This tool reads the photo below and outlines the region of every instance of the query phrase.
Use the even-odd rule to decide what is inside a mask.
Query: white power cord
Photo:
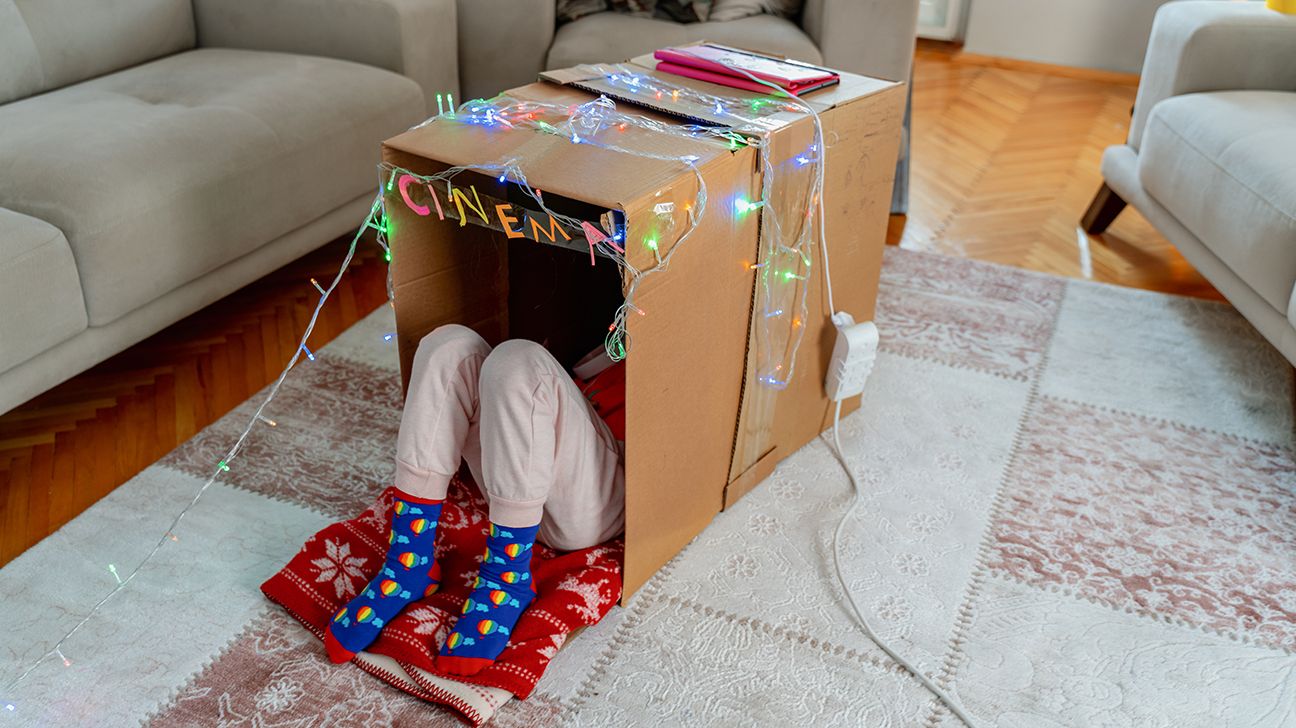
[[[848,586],[841,570],[839,554],[839,540],[844,527],[861,503],[861,488],[842,450],[839,433],[842,400],[861,393],[876,352],[877,330],[869,321],[858,325],[847,312],[836,312],[830,273],[829,254],[826,238],[822,191],[824,186],[826,149],[820,115],[812,105],[774,84],[737,67],[729,67],[755,82],[771,88],[776,94],[798,104],[812,117],[815,129],[815,143],[818,151],[809,200],[817,207],[818,235],[823,258],[823,274],[829,314],[837,330],[837,340],[825,386],[830,397],[836,401],[833,425],[833,451],[851,482],[853,493],[852,504],[840,521],[833,535],[833,563],[837,578],[855,617],[866,636],[894,661],[905,669],[969,728],[977,728],[977,724],[958,701],[947,693],[925,674],[894,650],[874,632]]]
[[[851,506],[843,516],[834,532],[832,545],[833,563],[837,578],[855,616],[865,635],[894,661],[903,667],[911,674],[969,728],[977,728],[977,725],[958,701],[947,693],[921,671],[893,649],[874,632],[847,584],[841,569],[839,554],[839,541],[845,526],[862,502],[860,495],[861,488],[852,469],[847,462],[840,443],[839,430],[842,401],[838,399],[835,410],[832,433],[834,453],[845,471],[852,485],[853,494]]]

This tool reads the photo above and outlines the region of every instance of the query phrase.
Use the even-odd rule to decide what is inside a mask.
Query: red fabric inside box
[[[503,689],[523,699],[530,695],[551,660],[571,632],[598,622],[621,597],[623,540],[619,539],[575,552],[557,552],[537,543],[532,567],[538,596],[519,619],[508,646],[494,665],[473,676],[452,676],[454,681]],[[262,585],[262,592],[321,639],[331,617],[375,576],[385,557],[393,488],[389,488],[360,517],[330,525],[310,538],[286,566]],[[488,523],[486,503],[476,488],[463,475],[454,477],[440,520],[435,551],[444,576],[438,593],[413,603],[388,623],[368,652],[392,658],[412,675],[411,666],[437,674],[434,659],[469,594],[485,545]],[[415,684],[358,660],[354,663],[388,682],[419,697],[455,708],[471,723],[486,720],[453,694],[427,684]]]

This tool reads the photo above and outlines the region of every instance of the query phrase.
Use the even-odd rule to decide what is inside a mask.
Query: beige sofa
[[[457,90],[454,0],[0,0],[0,413],[5,411],[354,227],[365,215],[374,191],[380,142],[427,116],[426,100],[436,93]]]
[[[916,34],[918,0],[807,0],[803,11],[795,21],[765,14],[727,22],[680,23],[602,11],[559,26],[555,23],[555,0],[459,0],[458,8],[460,85],[466,97],[488,97],[506,89],[532,82],[540,71],[590,63],[616,62],[668,46],[703,40],[779,54],[860,74],[895,80],[909,79]],[[902,214],[907,208],[908,174],[908,117],[906,121],[891,211]]]
[[[1296,16],[1281,15],[1257,3],[1183,2],[1162,5],[1155,18],[1127,143],[1106,149],[1101,165],[1105,182],[1081,223],[1089,233],[1102,233],[1127,203],[1134,205],[1288,359],[1296,364]]]

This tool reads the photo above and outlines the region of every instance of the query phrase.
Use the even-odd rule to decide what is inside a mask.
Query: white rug
[[[843,442],[866,490],[866,506],[843,544],[848,579],[883,635],[953,690],[985,726],[1044,728],[1053,726],[1296,727],[1296,461],[1293,456],[1292,369],[1228,306],[1055,278],[956,259],[888,249],[878,322],[885,341],[861,411],[843,422]],[[301,726],[456,725],[450,715],[386,687],[354,668],[328,664],[317,641],[263,600],[257,588],[314,530],[361,509],[389,480],[400,395],[386,306],[299,367],[270,414],[280,426],[259,430],[246,455],[210,489],[170,544],[62,650],[0,701],[0,724]],[[717,521],[630,602],[561,650],[532,699],[505,704],[495,726],[817,725],[945,727],[958,723],[853,627],[828,563],[831,532],[848,502],[848,483],[822,441],[785,460],[772,477]],[[107,564],[127,573],[194,492],[248,415],[244,405],[0,571],[6,627],[0,639],[0,686],[37,658],[116,582]],[[225,689],[255,674],[257,691]]]

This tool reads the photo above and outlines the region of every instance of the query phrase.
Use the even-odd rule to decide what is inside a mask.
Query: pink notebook
[[[801,63],[763,56],[718,45],[702,44],[687,47],[660,49],[653,54],[658,61],[657,70],[727,86],[759,92],[769,92],[769,87],[752,80],[747,74],[779,86],[793,95],[797,95],[840,82],[839,75],[829,70]]]

